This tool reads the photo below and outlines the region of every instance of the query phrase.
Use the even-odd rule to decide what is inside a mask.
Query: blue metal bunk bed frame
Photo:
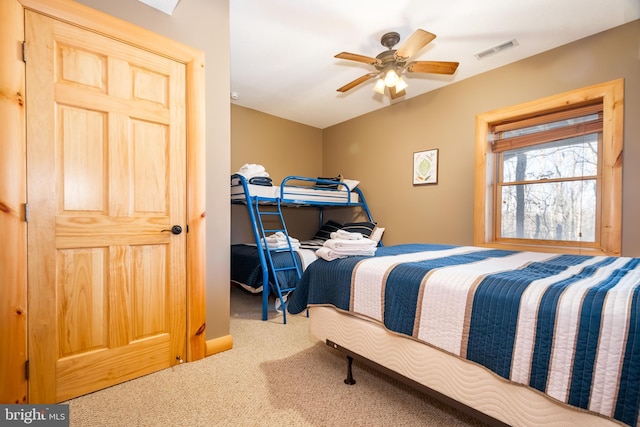
[[[319,222],[321,226],[323,222],[324,207],[359,207],[363,209],[369,221],[374,222],[370,211],[363,193],[358,187],[352,189],[346,183],[323,179],[298,176],[288,176],[281,181],[279,197],[264,197],[251,195],[248,180],[242,175],[234,173],[231,177],[231,184],[237,179],[243,189],[244,199],[231,199],[231,204],[243,204],[247,206],[253,234],[257,246],[262,272],[262,320],[266,321],[268,317],[268,309],[269,295],[275,291],[275,297],[279,299],[283,315],[283,323],[286,324],[286,294],[296,287],[281,287],[278,278],[278,272],[295,270],[298,280],[303,272],[291,243],[282,212],[282,207],[313,207],[319,209]],[[305,194],[300,194],[300,189],[310,189],[317,185],[324,187],[332,186],[336,189],[321,188],[325,191],[336,191],[336,201],[311,201],[304,198]],[[287,248],[269,249],[266,240],[267,234],[281,232],[285,234],[287,242]],[[291,257],[291,265],[284,267],[276,267],[272,258],[273,252],[288,252]],[[279,222],[279,228],[264,228],[264,218],[275,217]],[[276,206],[275,211],[260,209],[266,206]],[[274,283],[274,290],[269,284],[270,272]],[[359,196],[357,202],[352,195],[353,191]],[[346,189],[346,201],[344,196]]]

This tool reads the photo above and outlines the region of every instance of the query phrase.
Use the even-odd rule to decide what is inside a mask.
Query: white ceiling
[[[373,91],[374,79],[342,94],[335,90],[372,70],[367,64],[333,58],[342,51],[374,57],[387,48],[380,44],[380,38],[385,32],[396,31],[401,37],[400,45],[419,27],[438,36],[415,55],[412,60],[456,61],[461,64],[454,76],[411,73],[405,75],[409,86],[404,97],[393,101],[395,103],[605,30],[640,18],[640,0],[337,0],[229,0],[230,13],[231,91],[236,94],[235,104],[319,128],[324,128],[390,105],[391,101]],[[513,39],[517,40],[517,46],[479,60],[473,55]]]
[[[416,54],[413,60],[459,61],[460,65],[454,77],[425,74],[408,74],[406,96],[393,101],[395,103],[504,65],[625,23],[640,18],[640,0],[370,0],[230,0],[231,90],[239,95],[232,103],[319,128],[324,128],[389,105],[390,99],[373,92],[374,79],[342,94],[335,90],[371,70],[366,64],[333,58],[336,54],[345,51],[374,57],[386,48],[379,43],[381,35],[391,30],[401,34],[400,44],[419,27],[434,34],[438,37]],[[518,46],[479,61],[474,54],[515,38]]]

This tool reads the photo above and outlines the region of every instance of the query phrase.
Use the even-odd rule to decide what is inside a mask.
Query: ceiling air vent
[[[516,39],[511,40],[503,43],[475,54],[476,59],[483,59],[488,56],[492,55],[512,47],[518,46],[518,43]]]

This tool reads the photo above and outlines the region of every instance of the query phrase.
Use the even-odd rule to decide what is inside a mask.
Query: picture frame
[[[432,149],[430,150],[422,151],[413,153],[413,185],[436,184],[438,183],[438,165],[439,149]]]

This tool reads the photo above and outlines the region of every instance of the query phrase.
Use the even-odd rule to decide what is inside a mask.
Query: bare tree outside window
[[[597,196],[596,191],[598,164],[598,134],[591,134],[538,145],[502,152],[502,177],[500,197],[501,215],[501,237],[506,238],[591,242],[595,241],[596,231]]]

